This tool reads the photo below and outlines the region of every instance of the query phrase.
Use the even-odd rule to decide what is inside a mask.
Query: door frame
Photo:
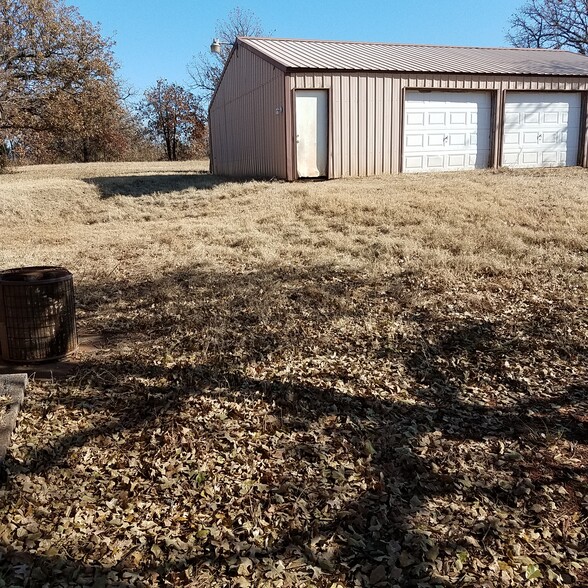
[[[497,138],[496,134],[497,110],[497,98],[496,91],[490,89],[452,88],[436,88],[422,87],[406,86],[401,89],[400,128],[400,146],[399,153],[398,168],[400,173],[412,173],[405,171],[404,166],[405,144],[404,145],[405,131],[406,106],[407,102],[406,97],[408,92],[418,92],[423,94],[441,92],[445,93],[460,94],[476,93],[477,94],[487,94],[490,98],[489,156],[487,167],[482,169],[496,168],[495,158],[496,142]]]
[[[520,89],[504,89],[502,92],[502,121],[500,129],[500,149],[498,167],[509,169],[533,169],[531,168],[512,168],[503,164],[504,152],[505,118],[507,102],[507,98],[509,94],[523,94],[527,93],[532,94],[576,94],[580,96],[579,131],[577,150],[577,161],[575,165],[585,167],[588,163],[586,160],[588,153],[586,143],[588,138],[587,133],[587,116],[588,92],[580,90],[562,90],[558,89],[548,90],[540,90],[532,89],[528,90]],[[554,166],[557,167],[571,167],[569,166]]]
[[[331,118],[330,114],[332,110],[331,99],[331,93],[330,88],[321,87],[319,88],[293,88],[292,93],[291,102],[292,106],[291,110],[292,114],[292,143],[293,147],[292,152],[294,179],[303,179],[316,180],[325,178],[330,180],[331,176]],[[296,135],[297,137],[297,119],[296,96],[297,92],[306,92],[322,92],[326,93],[326,107],[327,105],[326,120],[326,175],[313,178],[308,178],[298,175],[298,153]]]

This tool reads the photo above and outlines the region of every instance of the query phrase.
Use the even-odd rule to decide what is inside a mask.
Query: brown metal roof
[[[355,42],[240,37],[237,41],[253,49],[284,69],[366,71],[433,72],[479,74],[588,76],[588,57],[562,50],[505,48],[459,47]]]

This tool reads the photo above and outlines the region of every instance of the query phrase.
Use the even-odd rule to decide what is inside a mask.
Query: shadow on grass
[[[559,464],[549,450],[552,439],[585,446],[586,369],[581,359],[587,346],[565,326],[565,309],[547,316],[539,309],[518,320],[506,315],[449,317],[421,308],[417,299],[430,294],[420,275],[404,274],[378,281],[318,267],[304,271],[280,270],[239,275],[181,272],[141,285],[110,284],[108,290],[121,292],[121,300],[136,300],[132,320],[116,312],[116,300],[106,313],[95,307],[105,332],[145,351],[123,353],[109,362],[89,361],[78,370],[76,389],[97,389],[93,397],[63,391],[51,402],[103,414],[101,423],[53,440],[45,447],[32,450],[26,462],[12,465],[20,474],[42,476],[53,469],[72,469],[71,450],[122,433],[137,435],[191,427],[190,411],[217,403],[232,407],[225,420],[212,420],[198,433],[200,446],[220,456],[230,452],[228,421],[262,436],[263,443],[250,436],[245,452],[256,461],[259,486],[248,493],[251,504],[269,514],[275,536],[258,549],[249,526],[231,523],[230,541],[225,544],[206,534],[192,552],[175,559],[161,558],[158,566],[141,568],[124,559],[110,568],[71,559],[56,559],[3,548],[12,568],[24,560],[41,583],[68,570],[68,579],[89,574],[102,578],[113,571],[157,575],[161,584],[188,585],[187,571],[208,567],[218,581],[236,579],[235,557],[247,557],[257,566],[296,561],[316,573],[316,585],[328,586],[337,581],[363,586],[450,586],[464,578],[455,561],[493,563],[492,553],[508,558],[504,544],[542,524],[535,507],[551,488],[565,485],[570,498],[559,503],[575,509],[574,494],[582,491],[587,468]],[[139,484],[158,485],[162,477],[153,464],[161,448],[146,443],[133,476]],[[220,490],[210,524],[238,497],[245,479],[235,479],[235,487]],[[251,370],[289,362],[302,366],[280,375],[253,376]],[[247,417],[250,402],[273,418],[260,425]],[[556,388],[544,362],[553,368],[565,356]],[[560,548],[582,550],[572,539],[560,538]],[[468,507],[499,514],[505,518],[469,514]],[[387,329],[396,320],[407,326],[401,335]],[[208,503],[197,500],[190,508],[206,513]],[[133,548],[151,553],[156,540]],[[112,374],[101,386],[95,374]],[[91,301],[94,291],[78,293]],[[565,560],[557,571],[567,575]],[[370,370],[381,370],[372,382]]]
[[[102,197],[107,198],[115,196],[141,197],[156,194],[163,194],[188,190],[206,190],[228,183],[238,183],[240,180],[231,179],[205,172],[197,172],[187,173],[183,172],[175,174],[125,175],[125,176],[89,178],[83,181],[96,186],[99,190]]]

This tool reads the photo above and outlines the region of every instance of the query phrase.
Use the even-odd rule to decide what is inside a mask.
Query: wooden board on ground
[[[10,374],[8,375],[0,375],[0,466],[4,459],[9,445],[11,436],[16,424],[17,416],[24,399],[24,393],[28,380],[27,374]]]

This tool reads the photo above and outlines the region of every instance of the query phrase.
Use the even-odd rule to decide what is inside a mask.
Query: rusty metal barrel
[[[0,358],[5,361],[24,364],[49,361],[64,357],[77,349],[78,343],[75,316],[75,297],[72,274],[64,267],[38,266],[11,269],[0,271]]]

